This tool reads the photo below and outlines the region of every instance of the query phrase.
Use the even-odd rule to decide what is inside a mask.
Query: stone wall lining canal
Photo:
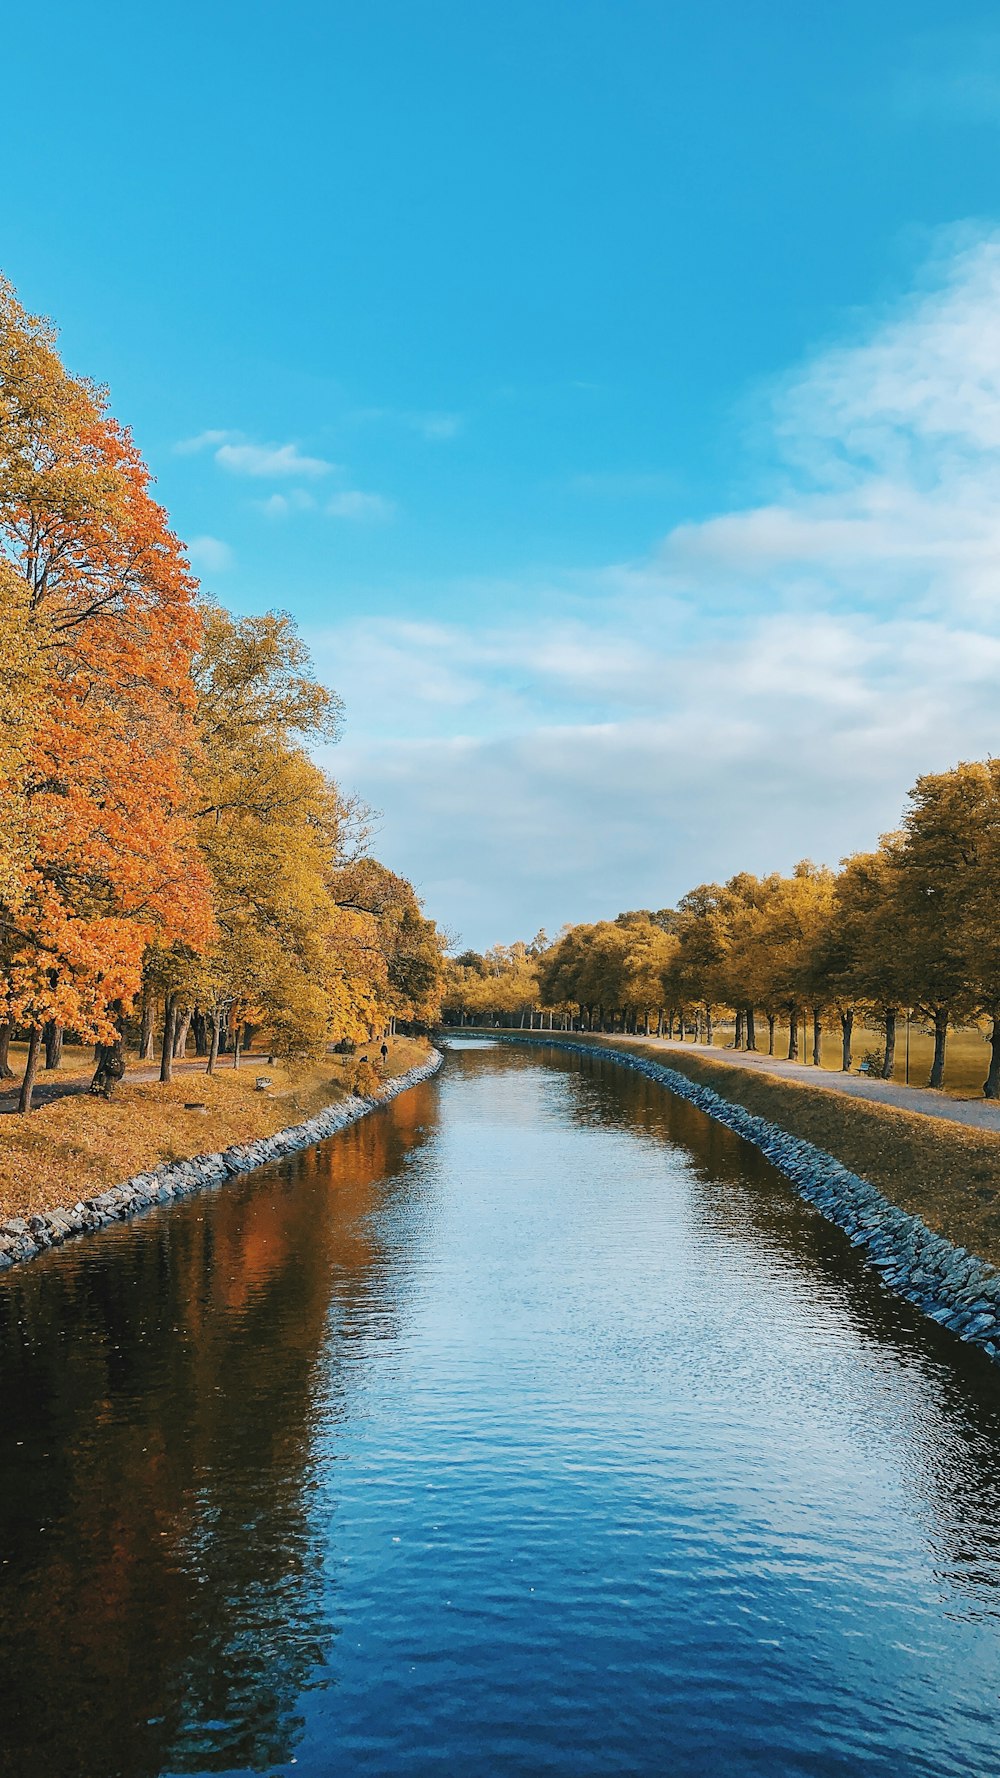
[[[112,1223],[129,1219],[155,1205],[163,1205],[232,1179],[333,1136],[413,1086],[433,1076],[442,1065],[443,1055],[435,1049],[428,1060],[387,1083],[378,1098],[357,1097],[336,1102],[305,1121],[248,1143],[233,1145],[223,1151],[160,1164],[104,1191],[60,1209],[5,1220],[0,1225],[0,1273],[74,1237],[94,1233]]]

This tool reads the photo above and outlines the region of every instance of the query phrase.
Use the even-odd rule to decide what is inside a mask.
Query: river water
[[[544,1775],[995,1775],[1000,1765],[1000,1371],[881,1291],[846,1245],[751,1148],[657,1086],[602,1059],[474,1042],[453,1046],[445,1072],[314,1151],[54,1253],[0,1279],[0,1770],[26,1778],[145,1778],[156,1773]]]

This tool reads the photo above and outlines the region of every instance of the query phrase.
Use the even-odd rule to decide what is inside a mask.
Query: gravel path
[[[730,1066],[759,1071],[853,1097],[897,1106],[905,1110],[1000,1133],[1000,1102],[955,1099],[942,1092],[859,1075],[834,1072],[757,1053],[738,1052],[685,1041],[615,1035],[615,1044],[642,1043],[661,1050],[703,1054]]]
[[[71,1072],[39,1070],[33,1097],[33,1110],[62,1098],[88,1094],[95,1066],[91,1062],[85,1070],[75,1069]],[[159,1063],[134,1063],[130,1060],[126,1074],[126,1084],[155,1081],[159,1079]],[[5,1084],[0,1092],[0,1115],[16,1113],[22,1068],[17,1068],[14,1081]],[[173,1065],[175,1077],[182,1074],[203,1075],[207,1066],[204,1058],[176,1058]],[[249,1071],[252,1064],[259,1066],[266,1063],[264,1055],[250,1056],[244,1051],[240,1062]],[[232,1070],[232,1056],[220,1057],[219,1072],[223,1071],[227,1063]]]

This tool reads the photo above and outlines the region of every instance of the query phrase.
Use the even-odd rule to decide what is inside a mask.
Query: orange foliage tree
[[[0,282],[0,557],[11,598],[4,604],[21,633],[26,640],[25,689],[17,751],[6,763],[5,797],[18,800],[19,844],[0,883],[0,925],[4,955],[2,1015],[29,1030],[29,1057],[20,1104],[29,1108],[43,1025],[64,1023],[104,1047],[95,1083],[108,1086],[120,1068],[120,1024],[140,985],[143,952],[151,941],[205,946],[213,930],[207,878],[189,814],[193,695],[191,665],[200,632],[195,580],[150,488],[150,476],[127,431],[110,416],[103,391],[65,372],[48,323],[26,314],[7,282]]]

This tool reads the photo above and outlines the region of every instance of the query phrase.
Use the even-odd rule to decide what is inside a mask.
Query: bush
[[[351,1076],[351,1091],[357,1096],[367,1098],[377,1096],[380,1086],[380,1078],[376,1069],[367,1057],[362,1057],[353,1068]]]

